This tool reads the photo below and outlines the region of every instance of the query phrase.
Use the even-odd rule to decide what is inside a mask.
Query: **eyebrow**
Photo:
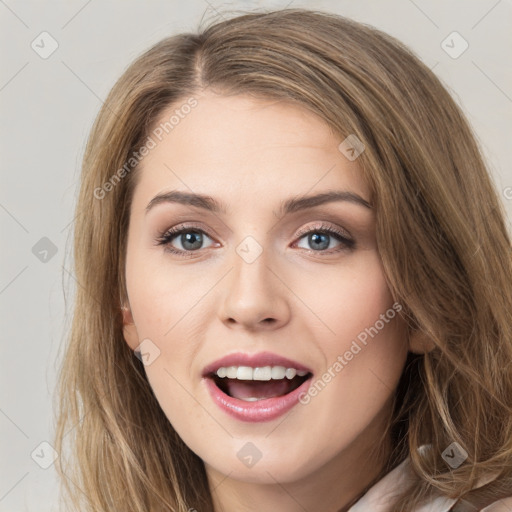
[[[277,214],[280,216],[332,202],[343,201],[349,202],[369,209],[373,208],[371,204],[356,193],[348,191],[330,191],[309,196],[297,196],[288,199],[281,204]],[[210,196],[201,194],[174,190],[156,195],[149,203],[146,208],[146,213],[157,205],[165,203],[177,203],[201,208],[216,213],[220,213],[227,214],[227,210],[226,205]]]

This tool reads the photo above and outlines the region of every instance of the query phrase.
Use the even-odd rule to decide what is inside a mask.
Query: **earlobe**
[[[121,308],[123,320],[123,335],[125,340],[131,349],[134,350],[140,344],[137,330],[133,320],[131,310],[128,306],[124,306]]]
[[[423,331],[416,330],[410,335],[409,342],[409,351],[416,354],[424,354],[433,350],[437,347],[432,340]]]

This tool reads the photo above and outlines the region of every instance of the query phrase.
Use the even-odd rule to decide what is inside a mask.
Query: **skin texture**
[[[293,196],[310,195],[331,190],[350,191],[369,201],[369,194],[356,161],[351,162],[337,149],[342,140],[311,112],[291,104],[242,96],[226,97],[207,92],[196,96],[198,104],[144,159],[132,203],[128,237],[126,274],[129,303],[124,311],[124,336],[132,351],[147,337],[161,352],[144,370],[166,416],[187,445],[204,461],[217,510],[227,512],[235,511],[278,510],[289,512],[307,510],[342,511],[367,487],[382,465],[369,454],[381,438],[390,409],[390,400],[401,375],[408,350],[421,350],[406,338],[403,322],[396,316],[306,405],[298,404],[286,415],[270,422],[246,423],[228,416],[212,402],[201,376],[204,366],[230,353],[270,351],[306,364],[318,379],[348,349],[359,334],[393,306],[376,245],[373,210],[349,201],[332,202],[282,217],[277,213],[281,202]],[[204,231],[202,247],[181,258],[154,242],[170,228],[186,222]],[[226,204],[227,213],[214,213],[189,205],[162,203],[144,211],[154,196],[172,190],[207,194]],[[351,249],[329,234],[329,248],[316,251],[306,235],[297,235],[300,228],[317,232],[320,224],[343,230],[356,244]],[[254,262],[248,264],[235,249],[249,235],[261,246],[262,252]],[[261,458],[253,467],[246,467],[236,454],[249,441],[261,452]],[[177,234],[171,245],[184,252],[183,238]],[[161,117],[168,119],[175,105]]]

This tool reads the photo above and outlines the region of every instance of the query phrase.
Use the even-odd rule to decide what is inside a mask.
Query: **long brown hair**
[[[145,376],[144,368],[123,340],[121,308],[126,298],[124,265],[131,196],[140,170],[134,156],[147,141],[158,116],[171,105],[185,104],[206,87],[225,95],[244,94],[293,102],[320,116],[343,141],[351,133],[364,143],[365,150],[358,159],[375,204],[377,244],[392,295],[403,307],[402,313],[411,334],[418,332],[436,346],[429,353],[410,354],[396,393],[393,420],[390,426],[395,449],[379,477],[410,455],[415,479],[390,510],[408,512],[436,491],[453,498],[470,498],[479,477],[493,480],[477,492],[497,499],[512,487],[512,249],[501,204],[464,115],[434,74],[400,42],[378,30],[333,14],[299,9],[286,10],[248,14],[212,24],[195,34],[180,34],[161,41],[133,62],[112,89],[95,122],[85,152],[74,234],[74,276],[78,282],[71,331],[60,376],[59,405],[55,443],[60,458],[57,465],[66,493],[78,510],[109,512],[186,511],[214,511],[202,461],[181,440],[162,411]],[[457,469],[449,466],[441,454],[455,441],[469,454]],[[73,453],[67,461],[63,454],[68,442]],[[426,443],[432,448],[425,452],[417,449]]]

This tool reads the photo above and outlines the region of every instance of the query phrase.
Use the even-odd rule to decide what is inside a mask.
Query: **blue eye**
[[[318,252],[327,252],[328,254],[346,249],[352,249],[355,245],[355,241],[349,238],[342,232],[328,225],[322,225],[322,226],[299,232],[300,240],[305,239],[309,247],[300,247],[308,250]],[[333,249],[331,242],[338,241],[338,247]]]
[[[324,250],[328,249],[332,242],[334,237],[332,235],[325,232],[315,231],[317,232],[313,232],[301,238],[307,238],[307,242],[309,245],[309,247],[316,251]]]
[[[206,246],[203,245],[206,239],[212,241],[205,231],[194,226],[182,226],[169,229],[156,240],[156,244],[164,246],[166,251],[184,257],[194,257],[196,252],[213,245],[213,242]],[[338,230],[329,225],[322,224],[322,225],[300,231],[296,236],[299,237],[299,241],[305,238],[310,247],[303,247],[297,244],[297,247],[304,249],[310,252],[315,252],[321,254],[331,254],[345,250],[349,250],[355,248],[355,241],[347,236],[340,230]],[[333,248],[331,243],[337,240],[338,246]],[[182,247],[175,247],[176,242]]]
[[[203,248],[202,245],[205,237],[209,239],[209,238],[203,230],[197,228],[187,227],[182,227],[180,228],[172,228],[166,231],[157,241],[157,245],[164,245],[169,252],[176,254],[185,256],[185,253],[195,252]],[[175,248],[172,244],[175,239],[181,244],[181,248]]]

